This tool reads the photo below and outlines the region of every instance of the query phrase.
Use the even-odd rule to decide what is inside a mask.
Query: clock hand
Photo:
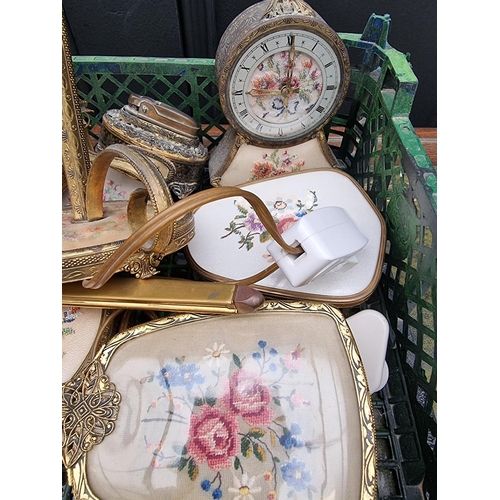
[[[280,89],[274,89],[256,88],[246,92],[246,94],[250,95],[253,97],[280,95],[283,93]]]
[[[287,78],[287,84],[291,85],[291,80],[293,76],[293,72],[295,65],[296,56],[295,41],[295,37],[293,37],[292,40],[292,44],[288,54],[288,62],[287,75],[286,80]],[[293,53],[293,58],[292,56]]]
[[[289,88],[286,86],[279,89],[274,89],[256,88],[244,93],[253,97],[281,96],[288,100],[291,94],[300,92],[298,88]]]
[[[289,98],[292,93],[292,84],[293,72],[295,67],[296,55],[297,55],[295,47],[295,38],[293,35],[292,40],[292,44],[288,54],[288,64],[286,82],[286,91],[284,94],[284,101],[283,103],[285,107],[288,105]]]

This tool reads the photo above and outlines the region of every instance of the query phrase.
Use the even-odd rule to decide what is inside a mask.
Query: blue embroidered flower
[[[269,352],[271,356],[275,356],[279,353],[273,348],[271,348]]]
[[[311,481],[311,473],[305,469],[306,463],[299,461],[294,457],[292,461],[288,462],[281,466],[281,470],[284,479],[287,484],[292,487],[297,491],[301,491],[307,489],[307,483]]]
[[[160,382],[160,384],[167,388],[178,386],[185,386],[188,391],[191,391],[195,384],[200,384],[204,382],[204,377],[198,372],[199,368],[195,363],[191,363],[187,364],[174,365],[168,364],[160,370],[160,372],[156,377]]]
[[[297,211],[294,215],[299,218],[300,218],[306,215],[307,215],[307,211],[305,209],[301,209],[303,210]]]
[[[252,354],[252,357],[257,360],[260,359],[261,359],[262,355],[258,352],[256,352]]]
[[[276,371],[277,370],[277,366],[273,363],[272,362],[269,366],[269,370],[272,372]]]
[[[304,446],[303,440],[297,437],[301,432],[301,428],[297,423],[292,423],[290,429],[284,428],[283,431],[283,435],[279,439],[280,444],[286,449],[288,450],[294,447],[298,448]]]
[[[212,492],[212,496],[214,500],[218,500],[218,499],[222,498],[223,495],[221,490],[218,488],[217,488]]]
[[[259,347],[263,349],[266,347],[267,344],[268,343],[262,340],[258,342]]]
[[[211,484],[209,480],[205,479],[205,480],[201,482],[201,487],[205,492],[210,490],[211,486]]]

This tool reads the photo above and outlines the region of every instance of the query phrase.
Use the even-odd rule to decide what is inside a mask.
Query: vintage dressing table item
[[[349,83],[350,67],[347,50],[338,34],[303,0],[265,0],[250,6],[231,22],[220,41],[215,58],[216,70],[221,106],[230,126],[208,162],[212,185],[235,185],[260,178],[312,168],[330,167],[339,165],[327,143],[323,128],[337,112],[345,97]]]
[[[94,275],[97,270],[129,236],[147,220],[174,203],[165,175],[172,168],[165,158],[151,151],[124,144],[113,144],[96,154],[91,154],[77,90],[66,28],[63,15],[62,29],[62,166],[71,205],[62,208],[62,283],[80,281]],[[136,277],[145,278],[157,273],[156,267],[164,256],[185,246],[194,233],[194,221],[191,213],[187,213],[172,225],[155,234],[115,272],[126,270]],[[111,164],[117,160],[128,167],[143,184],[126,199],[115,201],[103,201],[104,186]],[[161,174],[160,165],[165,173]]]
[[[201,142],[198,136],[199,126],[193,118],[175,108],[145,96],[130,94],[128,104],[119,109],[110,109],[103,116],[101,129],[98,143],[95,148],[97,152],[112,144],[120,143],[129,144],[154,152],[164,158],[172,167],[173,173],[163,171],[164,177],[168,178],[167,183],[170,189],[178,198],[182,198],[199,188],[204,167],[208,158],[208,150]]]
[[[375,500],[377,491],[375,427],[369,389],[360,355],[348,324],[340,311],[324,304],[299,302],[265,302],[256,312],[226,316],[172,315],[120,332],[102,346],[91,361],[62,386],[63,426],[63,460],[75,498],[93,500],[144,499],[199,500],[217,498],[334,498],[354,500]]]

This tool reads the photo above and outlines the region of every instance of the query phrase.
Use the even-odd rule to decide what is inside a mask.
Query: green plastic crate
[[[345,171],[352,175],[367,192],[385,218],[388,234],[383,274],[377,292],[361,308],[375,308],[387,315],[391,326],[391,340],[387,357],[390,373],[388,385],[373,397],[377,429],[380,499],[436,499],[437,409],[436,315],[437,311],[436,229],[437,187],[436,172],[412,126],[409,116],[418,83],[406,56],[387,44],[390,17],[372,15],[362,34],[339,33],[347,47],[351,61],[351,84],[345,103],[327,128],[330,144]],[[131,92],[149,96],[174,106],[190,115],[201,125],[201,138],[210,150],[221,140],[226,122],[220,107],[215,79],[214,59],[168,59],[163,58],[74,56],[76,80],[81,97],[93,111],[91,118],[92,125],[100,124],[103,114],[109,109],[124,106]],[[164,259],[163,270],[167,275],[180,267],[176,255]],[[63,497],[70,498],[70,492],[65,487]]]

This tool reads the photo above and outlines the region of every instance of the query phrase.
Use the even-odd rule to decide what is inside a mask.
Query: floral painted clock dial
[[[232,73],[226,95],[229,99],[230,115],[236,118],[235,126],[240,128],[241,132],[259,141],[277,143],[301,140],[329,120],[337,104],[341,80],[341,69],[337,55],[333,48],[321,38],[304,30],[293,30],[285,32],[281,31],[267,36],[254,43],[242,56]]]
[[[232,130],[226,140],[224,158],[216,158],[217,166],[212,167],[213,172],[226,169],[242,143],[264,148],[286,148],[299,145],[313,139],[325,142],[323,127],[330,122],[344,100],[349,82],[350,69],[347,51],[340,37],[310,6],[301,0],[265,0],[252,5],[233,20],[222,37],[216,55],[216,70],[221,106]],[[321,144],[320,148],[329,156],[326,144]],[[283,150],[279,154],[289,154]]]

